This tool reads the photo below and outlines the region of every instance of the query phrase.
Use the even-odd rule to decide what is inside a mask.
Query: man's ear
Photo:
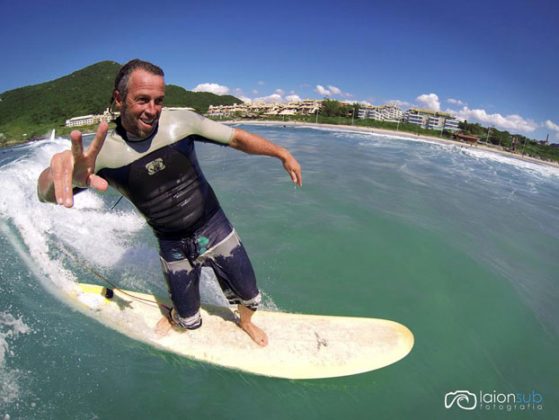
[[[114,103],[117,109],[120,109],[122,105],[123,101],[123,99],[119,90],[115,89],[113,92],[113,95]]]

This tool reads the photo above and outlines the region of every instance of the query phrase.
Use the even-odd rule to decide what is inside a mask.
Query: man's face
[[[120,108],[122,125],[126,131],[140,138],[145,138],[150,134],[156,126],[161,113],[165,91],[165,85],[163,77],[153,74],[141,69],[136,69],[131,74],[128,83],[128,90],[126,98],[122,98],[120,92],[116,91],[115,98],[116,105]]]

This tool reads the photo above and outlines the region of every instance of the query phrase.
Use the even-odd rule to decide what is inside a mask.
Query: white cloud
[[[424,94],[417,97],[416,100],[423,106],[431,110],[436,111],[440,111],[440,101],[438,96],[434,93],[429,93],[431,94]]]
[[[559,124],[557,124],[553,122],[550,120],[546,120],[544,124],[546,128],[547,128],[550,130],[555,131],[559,133]]]
[[[330,85],[327,85],[328,89],[331,93],[333,95],[341,95],[342,93],[341,89],[338,88],[338,87]]]
[[[323,96],[330,96],[331,94],[331,92],[329,90],[325,88],[321,85],[316,85],[315,92]]]
[[[409,102],[400,100],[389,100],[387,103],[387,104],[392,105],[403,108],[410,107],[411,105]]]
[[[347,97],[351,97],[353,96],[349,93],[343,92],[340,88],[332,85],[327,85],[327,88],[322,85],[316,85],[315,89],[314,91],[320,95],[323,96],[334,96],[334,95]]]
[[[505,116],[498,113],[493,114],[489,114],[483,109],[471,109],[465,106],[460,111],[449,111],[452,113],[459,119],[464,120],[473,120],[488,125],[492,125],[500,129],[503,129],[509,131],[517,131],[529,133],[535,131],[539,126],[535,121],[521,117],[520,115],[513,114]]]
[[[230,90],[228,87],[214,83],[201,83],[203,84],[199,84],[192,90],[195,92],[208,92],[213,93],[217,95],[223,95],[228,94]]]
[[[281,89],[276,89],[273,94],[266,96],[256,97],[252,99],[252,102],[276,103],[294,102],[303,100],[299,96],[292,90],[290,95],[285,96],[285,91]]]
[[[458,99],[450,98],[449,99],[448,97],[447,102],[454,105],[463,106],[467,105],[466,104],[466,103]]]
[[[252,103],[252,99],[244,96],[238,96],[238,98],[242,100],[245,103],[250,104]]]
[[[272,103],[283,102],[283,97],[280,95],[276,93],[270,95],[262,97],[255,98],[254,97],[253,102],[259,102]]]
[[[289,102],[296,102],[301,101],[301,99],[298,95],[294,94],[290,95],[289,94],[286,98],[285,96],[285,100]]]

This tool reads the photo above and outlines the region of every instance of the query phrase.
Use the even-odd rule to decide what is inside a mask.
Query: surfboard
[[[170,305],[169,300],[154,295],[116,289],[107,289],[98,285],[78,283],[69,295],[77,308],[109,327],[134,339],[155,347],[187,358],[253,374],[279,378],[296,379],[312,379],[344,376],[367,372],[387,366],[404,358],[412,350],[414,339],[412,332],[403,325],[390,320],[366,318],[310,315],[259,310],[254,314],[253,321],[267,332],[269,341],[268,346],[262,348],[252,341],[249,336],[238,327],[236,315],[231,308],[207,305],[202,307],[203,326],[197,330],[181,331],[173,329],[165,336],[155,334],[155,326],[165,312],[158,304]]]

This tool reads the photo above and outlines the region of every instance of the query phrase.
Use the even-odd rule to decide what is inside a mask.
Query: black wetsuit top
[[[208,141],[227,145],[232,137],[234,129],[207,119],[190,111],[163,109],[158,126],[150,136],[142,140],[132,140],[118,123],[117,128],[108,135],[96,162],[95,172],[131,201],[143,215],[158,237],[163,238],[178,238],[188,236],[198,228],[206,223],[221,207],[211,187],[203,174],[197,159],[194,145],[194,141]]]

